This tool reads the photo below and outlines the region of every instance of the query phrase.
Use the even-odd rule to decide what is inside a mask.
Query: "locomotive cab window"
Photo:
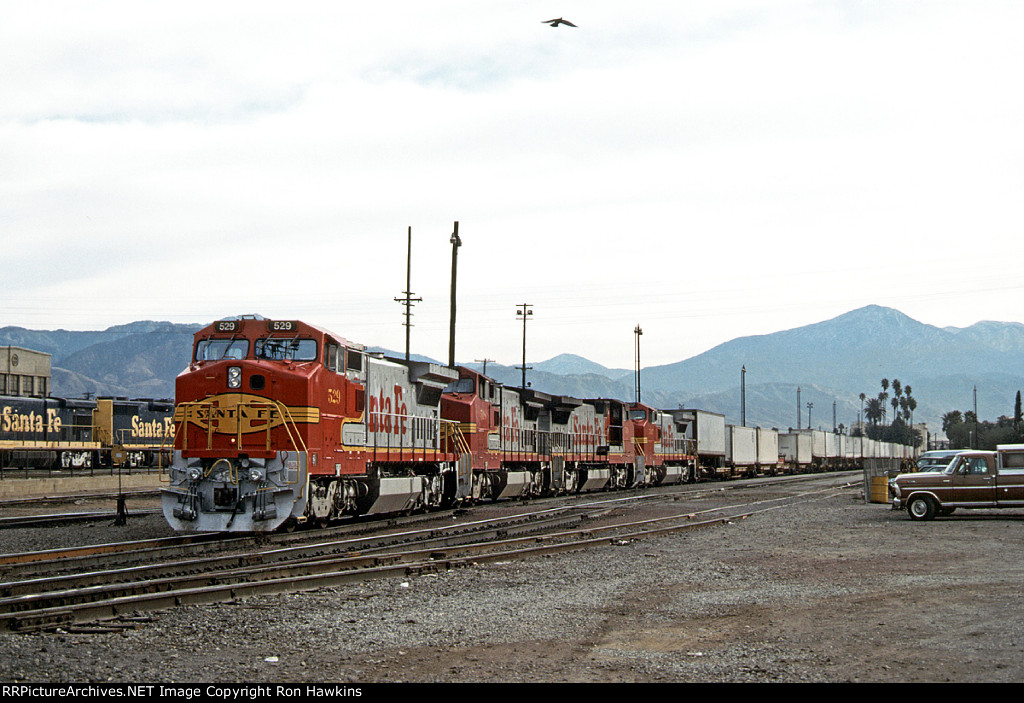
[[[245,339],[204,339],[197,342],[195,349],[195,361],[215,361],[225,359],[239,360],[247,357],[250,343]]]
[[[470,394],[474,392],[474,382],[472,378],[463,377],[451,383],[444,389],[444,393],[468,393]]]
[[[324,362],[325,367],[329,370],[336,372],[342,371],[340,362],[340,348],[337,344],[327,343]]]
[[[305,338],[259,338],[255,344],[255,355],[257,359],[304,361],[316,361],[318,357],[318,346],[316,340]]]
[[[361,372],[363,368],[363,356],[361,352],[351,349],[346,349],[346,368],[348,371]]]

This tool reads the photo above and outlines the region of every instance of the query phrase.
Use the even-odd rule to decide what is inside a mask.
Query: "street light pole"
[[[640,338],[643,333],[639,324],[634,328],[635,340],[635,385],[636,403],[641,403],[641,387],[640,354]]]
[[[458,233],[458,221],[455,221],[453,234],[451,235],[450,242],[452,245],[452,260],[451,275],[450,328],[449,351],[449,368],[455,368],[455,337],[456,315],[456,292],[457,270],[457,259],[458,249],[462,244],[461,240]]]
[[[741,426],[746,427],[745,406],[745,376],[746,370],[744,364],[741,369]]]
[[[526,382],[526,372],[528,368],[526,364],[526,321],[533,315],[532,304],[520,304],[520,310],[517,310],[517,317],[521,318],[523,322],[522,366],[521,367],[521,387],[524,391],[527,387]]]

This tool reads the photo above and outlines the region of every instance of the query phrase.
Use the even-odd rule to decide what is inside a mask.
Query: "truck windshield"
[[[938,457],[924,457],[919,460],[918,471],[921,472],[941,472],[945,470],[953,457],[944,458]]]
[[[313,361],[318,360],[318,346],[316,340],[305,338],[259,338],[255,344],[255,355],[257,359],[280,360]]]
[[[249,343],[247,339],[202,339],[195,346],[195,361],[215,361],[223,359],[244,359],[248,355]]]

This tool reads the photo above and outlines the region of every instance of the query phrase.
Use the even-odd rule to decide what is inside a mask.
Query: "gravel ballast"
[[[858,491],[847,491],[720,526],[548,557],[477,565],[448,572],[373,581],[352,586],[163,611],[151,622],[118,634],[0,634],[0,680],[7,682],[291,682],[692,682],[1019,681],[1024,679],[1021,543],[1024,511],[972,511],[921,524],[883,505],[866,504]],[[92,542],[159,536],[168,532],[159,517],[132,519],[127,534],[117,528],[93,527]],[[16,540],[59,546],[40,529],[5,533],[6,553],[23,549]]]

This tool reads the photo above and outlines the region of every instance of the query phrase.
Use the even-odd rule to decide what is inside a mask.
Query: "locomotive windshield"
[[[313,361],[318,360],[318,346],[316,340],[305,338],[259,338],[255,344],[255,355],[257,359],[280,360]]]
[[[444,393],[474,393],[474,383],[472,378],[461,378],[451,383],[444,389]]]
[[[195,346],[195,361],[215,361],[223,359],[244,359],[248,355],[249,343],[247,339],[202,339]]]

